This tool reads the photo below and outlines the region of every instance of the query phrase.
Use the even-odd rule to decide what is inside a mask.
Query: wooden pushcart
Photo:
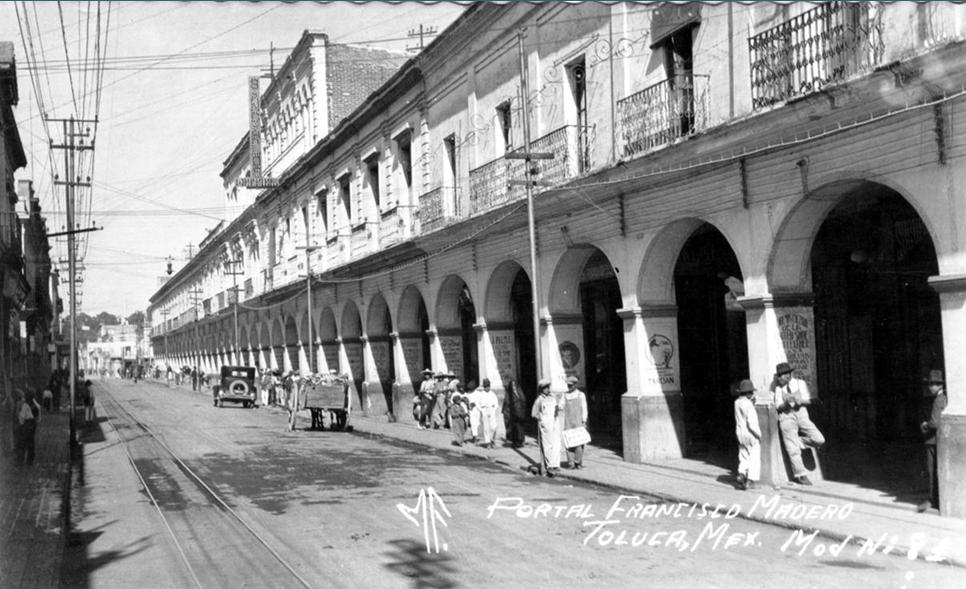
[[[303,381],[299,397],[299,409],[308,409],[312,416],[312,430],[324,430],[326,421],[330,430],[347,430],[349,426],[348,422],[351,409],[351,397],[347,378],[334,375],[323,375],[321,376],[309,376]]]

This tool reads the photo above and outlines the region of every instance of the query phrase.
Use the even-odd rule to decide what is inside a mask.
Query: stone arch
[[[842,178],[825,184],[811,191],[797,202],[783,219],[775,237],[767,264],[766,274],[770,288],[773,292],[790,291],[807,291],[811,289],[812,277],[810,260],[812,247],[823,223],[832,209],[851,196],[879,185],[899,195],[916,213],[926,228],[930,239],[938,254],[940,248],[934,228],[930,224],[930,219],[917,201],[902,187],[881,177],[871,178]]]
[[[380,294],[376,294],[370,302],[367,313],[366,326],[366,334],[371,338],[374,336],[388,336],[392,331],[392,319],[388,305],[384,297]]]
[[[452,274],[445,278],[439,289],[436,306],[435,322],[437,329],[460,328],[459,303],[460,297],[466,293],[472,302],[476,300],[467,282],[460,275]]]
[[[414,333],[422,331],[419,320],[420,310],[422,306],[422,312],[426,313],[425,299],[419,289],[415,285],[410,285],[405,288],[400,299],[396,323],[397,330],[401,333]]]
[[[325,307],[320,314],[319,325],[319,338],[325,341],[334,341],[338,336],[338,329],[334,313],[331,307]]]
[[[511,289],[514,280],[521,270],[530,278],[530,273],[519,263],[514,260],[507,260],[498,265],[491,274],[487,283],[483,316],[487,322],[507,322],[512,320],[511,299]]]
[[[738,259],[744,277],[747,271],[741,263],[741,256],[732,239],[716,224],[697,218],[687,218],[678,220],[666,226],[656,235],[648,246],[642,263],[637,285],[638,301],[642,304],[676,304],[674,273],[682,249],[695,232],[706,223],[722,235]]]
[[[346,303],[342,313],[340,324],[340,334],[343,339],[352,338],[359,338],[362,334],[362,325],[360,313],[356,304],[350,301]]]
[[[586,263],[595,252],[600,250],[594,246],[587,244],[582,244],[568,249],[558,261],[550,282],[547,306],[550,313],[579,313],[579,278]]]

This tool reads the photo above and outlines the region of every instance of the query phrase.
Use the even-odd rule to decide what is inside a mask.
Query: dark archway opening
[[[477,320],[476,310],[468,289],[464,284],[458,299],[458,311],[460,332],[462,340],[462,353],[463,375],[456,375],[462,378],[464,384],[467,388],[479,383],[478,354],[476,331],[474,326]]]
[[[813,418],[834,443],[829,445],[824,476],[882,489],[911,501],[927,484],[922,476],[921,439],[918,427],[925,411],[923,377],[931,369],[943,369],[942,329],[938,294],[928,285],[928,277],[939,273],[933,242],[917,213],[899,194],[881,185],[868,183],[849,194],[828,214],[816,237],[810,256],[815,300],[817,389],[823,402],[812,410]]]
[[[532,406],[536,396],[536,386],[538,379],[536,364],[536,350],[533,325],[532,283],[525,271],[521,269],[516,274],[511,286],[510,297],[510,308],[514,331],[518,385],[523,392],[527,402],[527,407]],[[533,430],[528,433],[535,433],[535,425],[528,422],[527,426]]]
[[[733,299],[742,293],[742,276],[736,256],[724,236],[710,224],[704,224],[693,233],[681,250],[674,271],[675,290],[678,312],[681,382],[684,405],[688,456],[727,466],[733,466],[734,416],[732,390],[740,379],[748,377],[747,336],[745,314]]]
[[[623,306],[619,284],[613,268],[604,254],[597,249],[587,260],[580,277],[580,304],[583,321],[583,334],[586,356],[585,360],[586,390],[589,414],[588,427],[602,445],[620,449],[622,442],[621,397],[626,390],[626,374],[623,327],[623,321],[616,312]]]

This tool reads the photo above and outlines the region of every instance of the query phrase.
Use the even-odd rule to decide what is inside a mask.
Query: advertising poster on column
[[[556,332],[558,344],[557,349],[560,366],[564,376],[575,376],[582,382],[586,382],[585,371],[586,362],[584,352],[582,326],[578,324],[566,324],[562,325],[553,325]]]
[[[648,330],[648,338],[647,359],[652,372],[646,377],[646,385],[649,390],[666,392],[680,390],[679,375],[679,360],[677,334],[675,319],[663,321],[659,320],[649,321],[647,326]]]
[[[489,334],[497,370],[500,375],[509,373],[516,379],[520,378],[516,371],[516,364],[515,360],[516,356],[515,335],[513,331],[491,331]]]
[[[787,361],[795,370],[797,376],[808,383],[809,390],[813,398],[817,395],[815,371],[814,315],[812,308],[807,307],[776,308],[776,314],[780,337],[785,353]]]
[[[462,379],[464,374],[463,359],[463,344],[461,335],[440,335],[439,340],[443,356],[446,363],[447,370]]]

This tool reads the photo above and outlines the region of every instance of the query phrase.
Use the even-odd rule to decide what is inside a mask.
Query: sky
[[[466,7],[456,3],[230,2],[85,1],[81,2],[0,2],[0,40],[15,43],[20,101],[14,110],[29,165],[16,173],[17,180],[32,179],[51,233],[65,229],[65,188],[52,182],[64,174],[64,152],[48,148],[49,141],[62,143],[63,124],[50,119],[74,117],[99,120],[79,130],[94,139],[94,150],[83,153],[81,180],[90,175],[92,187],[79,189],[77,206],[79,226],[104,228],[79,235],[84,268],[79,310],[92,315],[105,311],[125,317],[147,307],[171,256],[175,272],[184,263],[190,245],[196,246],[226,213],[220,166],[247,130],[247,78],[268,71],[271,59],[278,68],[306,29],[324,31],[332,42],[362,44],[403,51],[419,43],[407,34],[421,25],[443,31]],[[67,243],[57,238],[50,255],[66,276]],[[47,112],[47,126],[39,114]]]

